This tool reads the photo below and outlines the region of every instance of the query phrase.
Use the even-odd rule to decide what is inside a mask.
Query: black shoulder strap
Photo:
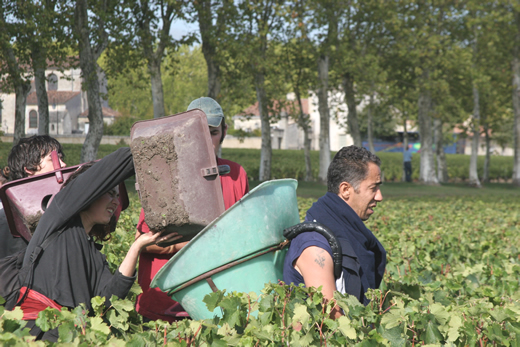
[[[325,237],[331,247],[333,255],[334,270],[334,274],[335,278],[339,278],[341,276],[342,268],[342,258],[343,258],[341,246],[332,232],[325,226],[319,223],[315,222],[305,222],[293,226],[288,228],[284,230],[283,235],[289,240],[291,240],[301,233],[314,231],[319,233]]]
[[[27,271],[25,277],[21,282],[21,285],[31,289],[34,275],[34,270],[36,263],[45,249],[60,235],[66,230],[66,226],[64,226],[57,231],[52,232],[42,243],[42,244],[36,247],[33,251],[30,258],[31,262],[25,267],[19,270],[21,275],[25,274],[23,270],[27,267]],[[25,299],[29,291],[26,289],[24,296],[17,301],[16,305],[20,305]]]
[[[42,243],[41,245],[36,247],[33,251],[31,255],[31,263],[35,263],[40,257],[43,251],[66,229],[63,226],[60,230],[52,232]]]

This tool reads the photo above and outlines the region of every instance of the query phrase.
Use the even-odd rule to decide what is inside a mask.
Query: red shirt
[[[161,291],[157,288],[150,288],[151,281],[160,268],[167,263],[174,254],[163,254],[147,253],[143,251],[140,256],[138,275],[138,282],[144,292],[137,297],[136,310],[143,316],[152,320],[159,319],[170,322],[190,316],[184,310],[179,303],[170,298],[167,294]],[[229,165],[231,169],[230,173],[220,177],[225,207],[227,209],[244,196],[249,190],[247,175],[245,171],[239,164],[225,159],[217,158],[217,165]],[[144,220],[144,212],[142,209],[137,227],[140,232],[148,232],[150,231]]]

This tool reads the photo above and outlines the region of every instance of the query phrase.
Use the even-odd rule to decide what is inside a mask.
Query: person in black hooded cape
[[[342,271],[339,278],[334,278],[332,249],[325,237],[316,232],[305,232],[292,239],[284,264],[284,283],[304,284],[305,286],[322,287],[322,292],[326,300],[332,299],[334,291],[351,294],[357,297],[360,302],[366,305],[371,301],[364,296],[368,288],[375,289],[379,287],[384,274],[386,263],[386,250],[363,222],[372,215],[376,206],[383,198],[380,189],[381,180],[380,159],[364,148],[350,146],[341,148],[329,166],[327,176],[328,192],[315,203],[307,212],[306,221],[321,223],[332,231],[342,249]],[[338,317],[342,314],[340,309],[336,307],[330,315]]]
[[[101,245],[96,242],[108,240],[112,231],[111,224],[119,203],[118,185],[134,174],[133,158],[129,148],[119,149],[95,163],[86,163],[67,179],[62,189],[55,195],[40,220],[33,236],[28,245],[24,260],[24,266],[29,265],[33,253],[50,234],[59,233],[42,254],[35,266],[32,284],[30,288],[23,287],[21,295],[28,292],[21,305],[24,315],[23,319],[28,321],[26,327],[31,329],[30,333],[40,339],[56,342],[59,336],[58,328],[45,332],[34,324],[39,312],[48,307],[60,309],[64,307],[71,309],[81,304],[85,304],[87,309],[91,310],[91,299],[97,295],[109,300],[114,295],[122,299],[126,296],[135,280],[135,273],[137,260],[142,249],[152,244],[172,241],[181,237],[176,232],[165,236],[160,233],[143,234],[132,243],[124,259],[115,273],[111,272],[105,256],[100,251]]]

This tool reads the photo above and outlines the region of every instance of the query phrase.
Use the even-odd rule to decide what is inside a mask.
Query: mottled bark
[[[38,135],[49,135],[49,105],[47,91],[46,86],[45,67],[37,66],[34,71],[35,82],[35,86],[38,104]]]
[[[160,118],[166,115],[164,103],[164,96],[162,80],[161,69],[161,63],[162,59],[150,58],[148,64],[148,70],[150,74],[151,82],[152,98],[154,114],[154,118]]]
[[[79,60],[84,82],[83,87],[87,93],[89,128],[88,133],[83,144],[80,161],[87,162],[96,159],[98,150],[103,134],[103,120],[98,77],[98,71],[99,67],[97,61],[102,51],[106,48],[107,40],[107,35],[103,34],[105,40],[98,46],[94,48],[91,45],[87,11],[87,0],[77,0],[75,12],[75,29],[79,45]],[[104,33],[104,24],[99,22],[99,32]]]
[[[331,161],[330,154],[330,116],[328,102],[328,90],[329,68],[329,55],[320,55],[318,59],[318,79],[319,83],[317,92],[318,100],[318,107],[320,115],[320,125],[319,146],[320,150],[319,155],[319,172],[318,179],[320,183],[327,183],[327,171]]]
[[[166,47],[168,46],[171,40],[170,35],[171,24],[174,18],[174,12],[177,5],[176,2],[165,2],[161,1],[156,7],[150,8],[150,1],[140,1],[136,6],[138,7],[137,16],[138,33],[143,54],[147,62],[148,71],[150,74],[151,83],[152,99],[154,114],[154,118],[160,118],[166,115],[164,103],[164,97],[161,70],[161,65]],[[162,28],[158,29],[159,25]],[[154,33],[157,29],[157,34]]]
[[[409,144],[409,138],[407,128],[407,117],[405,117],[403,121],[403,153],[408,148]],[[404,165],[403,166],[402,178],[401,181],[404,182],[406,181],[406,175]]]
[[[221,88],[220,75],[220,66],[217,61],[217,47],[215,38],[219,36],[217,32],[222,25],[223,20],[222,15],[217,16],[216,26],[213,25],[213,21],[211,0],[200,0],[195,5],[199,21],[199,28],[202,44],[202,51],[207,64],[208,86],[207,96],[212,98],[218,100]]]
[[[437,178],[439,182],[443,183],[448,181],[448,176],[446,158],[444,149],[443,144],[443,123],[441,119],[435,117],[434,122],[434,134],[436,151],[437,167]]]
[[[15,126],[14,131],[13,144],[16,144],[21,138],[25,137],[25,125],[26,103],[27,97],[30,91],[31,87],[29,81],[24,83],[20,83],[15,86]]]
[[[8,40],[0,39],[0,48],[2,51],[5,61],[3,62],[7,70],[6,78],[8,85],[14,89],[15,93],[15,121],[13,135],[14,133],[13,143],[17,143],[19,139],[25,136],[25,123],[26,99],[31,87],[30,82],[24,78],[25,72],[20,66],[21,61],[15,55],[15,53],[11,44]],[[0,28],[5,28],[4,7],[0,5]]]
[[[271,173],[272,148],[271,139],[270,122],[268,110],[268,100],[265,88],[265,77],[263,73],[260,72],[255,75],[255,86],[261,121],[261,134],[262,134],[260,163],[259,176],[259,181],[265,181],[270,179]]]
[[[355,95],[354,83],[352,77],[350,73],[345,73],[343,76],[343,88],[345,95],[345,101],[347,105],[348,109],[347,123],[348,127],[349,134],[352,136],[354,145],[360,147],[362,146],[362,142],[357,114]]]
[[[423,87],[421,88],[418,100],[418,116],[419,132],[421,140],[420,170],[419,181],[425,184],[438,184],[438,180],[435,173],[435,165],[433,152],[432,119],[430,114],[432,107],[432,100],[430,91]]]
[[[309,129],[310,129],[308,116],[304,114],[303,109],[300,92],[296,91],[296,96],[299,108],[298,124],[303,131],[304,139],[304,148],[305,170],[305,176],[304,181],[313,181],[312,173],[312,169],[310,156],[310,152],[311,148],[310,147],[311,143],[309,135]]]
[[[512,63],[512,97],[514,120],[514,127],[513,131],[514,139],[514,158],[513,175],[512,179],[515,186],[520,186],[520,57],[518,53],[520,53],[520,47],[517,47],[516,53],[513,58]],[[520,33],[516,34],[520,36]]]
[[[472,129],[473,135],[471,145],[471,151],[469,171],[469,185],[475,187],[480,188],[481,186],[477,170],[478,151],[480,134],[479,132],[480,126],[479,122],[480,118],[480,113],[479,90],[474,83],[472,90],[473,94],[473,100],[474,106],[472,120]]]
[[[489,182],[489,169],[490,165],[491,145],[491,139],[489,135],[489,128],[486,123],[484,126],[485,144],[485,158],[483,172],[482,182],[487,183]]]
[[[373,126],[372,122],[373,118],[374,100],[374,92],[372,91],[370,95],[369,101],[369,105],[367,115],[367,132],[368,144],[370,152],[375,153],[375,150],[373,136]]]

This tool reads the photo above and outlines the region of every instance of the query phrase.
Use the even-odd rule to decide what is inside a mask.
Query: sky
[[[188,23],[182,20],[176,20],[172,22],[170,33],[170,34],[173,38],[177,40],[181,38],[182,36],[194,31],[198,33],[199,32],[199,28],[198,23]]]

